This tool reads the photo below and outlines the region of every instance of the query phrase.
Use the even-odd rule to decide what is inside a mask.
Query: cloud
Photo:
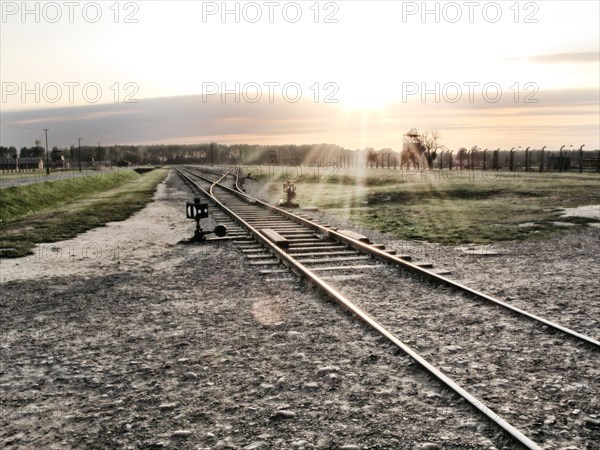
[[[594,63],[598,64],[600,61],[600,53],[596,52],[566,52],[564,53],[545,54],[539,55],[534,55],[524,58],[510,58],[510,60],[520,60],[524,59],[531,62],[543,64],[577,64]]]
[[[502,89],[492,89],[484,96],[482,87],[475,91],[474,95],[470,99],[468,90],[463,90],[462,96],[458,102],[454,103],[445,99],[443,95],[439,95],[439,101],[435,102],[435,98],[432,94],[426,97],[427,101],[422,103],[433,109],[468,110],[487,110],[485,114],[503,114],[508,110],[520,110],[531,113],[543,108],[596,107],[600,104],[600,90],[596,88],[566,89],[546,90],[537,85],[532,84],[518,93],[512,90]],[[409,98],[409,102],[421,102],[421,97],[417,95]],[[391,104],[392,108],[401,108],[403,103],[399,101]],[[495,97],[499,93],[497,101]]]
[[[291,104],[278,97],[271,103],[266,98],[256,103],[236,102],[232,95],[223,102],[217,95],[206,101],[199,95],[145,99],[133,104],[109,104],[37,110],[2,112],[1,145],[30,146],[43,135],[42,128],[50,128],[48,145],[63,147],[77,144],[77,137],[83,137],[83,143],[96,145],[171,143],[197,143],[215,141],[223,143],[276,144],[305,144],[325,142],[350,148],[379,147],[401,148],[403,132],[413,127],[439,129],[449,146],[485,145],[490,147],[522,145],[524,139],[543,142],[547,145],[555,145],[548,141],[549,133],[557,143],[576,137],[586,143],[588,148],[597,148],[600,133],[598,119],[600,105],[598,89],[539,91],[537,104],[515,103],[512,92],[506,93],[498,103],[488,103],[479,98],[472,102],[466,98],[458,103],[428,101],[423,103],[418,96],[405,103],[397,101],[380,110],[365,111],[344,109],[340,104],[315,103],[310,99]]]

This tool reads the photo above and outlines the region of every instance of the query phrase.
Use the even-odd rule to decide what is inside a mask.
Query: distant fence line
[[[439,152],[433,162],[433,169],[452,170],[461,170],[549,172],[600,172],[600,150],[549,150],[545,149],[535,150],[478,150],[459,151],[453,150],[446,150]],[[390,151],[379,151],[367,155],[362,153],[311,156],[300,162],[292,158],[274,156],[268,161],[245,162],[244,165],[305,166],[321,169],[336,168],[410,169],[426,170],[428,167],[423,157],[403,162],[401,153]],[[45,170],[45,158],[0,158],[0,173],[24,173]],[[79,160],[50,160],[50,171],[79,170]],[[119,165],[113,161],[81,161],[81,170],[98,170],[104,167],[113,167]],[[190,158],[180,164],[211,164],[211,162],[201,158]],[[218,165],[240,165],[240,160],[217,161],[213,162]]]
[[[545,172],[558,171],[600,172],[600,150],[589,151],[577,150],[471,150],[464,152],[449,150],[439,152],[433,163],[433,169],[478,170],[533,171]],[[428,169],[426,162],[422,159],[416,164],[412,161],[403,161],[400,153],[393,152],[380,152],[365,160],[357,155],[344,155],[333,158],[311,158],[305,165],[322,167],[335,166],[342,168],[358,168],[363,167],[379,169],[392,169],[407,168]],[[277,161],[271,161],[278,166]]]
[[[0,158],[0,172],[10,173],[31,172],[35,172],[45,170],[46,166],[46,162],[45,158],[27,157],[22,158]],[[49,163],[50,170],[54,171],[63,170],[79,170],[80,164],[83,170],[97,170],[103,167],[111,167],[116,164],[111,161],[81,161],[81,163],[77,161],[63,160],[50,160]]]
[[[447,156],[448,151],[442,152],[437,165],[441,168],[453,169],[453,165],[460,169],[502,170],[515,171],[537,171],[541,172],[554,171],[562,172],[576,170],[580,172],[587,171],[600,171],[600,151],[567,150],[549,151],[543,149],[539,150],[512,151],[492,150],[473,150],[460,153],[454,157],[451,150]]]

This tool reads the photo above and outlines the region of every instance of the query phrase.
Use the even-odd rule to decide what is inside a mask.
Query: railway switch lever
[[[200,220],[209,217],[208,210],[208,204],[200,202],[200,198],[195,197],[193,202],[186,202],[186,217],[196,221],[196,228],[194,236],[191,240],[193,242],[204,241],[206,235],[213,233],[219,237],[224,237],[228,231],[224,225],[217,225],[213,231],[203,231],[200,225]]]

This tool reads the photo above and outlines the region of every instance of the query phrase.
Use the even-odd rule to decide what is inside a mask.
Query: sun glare
[[[351,110],[379,110],[384,108],[386,104],[390,99],[390,87],[389,80],[382,76],[379,78],[377,83],[366,81],[370,79],[367,72],[358,70],[354,75],[348,75],[343,79],[338,82],[339,91],[337,97],[341,106],[346,109]]]
[[[383,109],[385,105],[384,101],[378,99],[358,96],[358,97],[348,99],[348,100],[340,103],[346,109],[353,111],[359,110],[368,111],[375,111]]]

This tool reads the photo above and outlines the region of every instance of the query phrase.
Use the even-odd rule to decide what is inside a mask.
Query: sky
[[[1,120],[0,146],[33,146],[36,139],[44,140],[43,128],[48,128],[49,147],[76,145],[78,136],[87,145],[174,143],[336,144],[353,150],[368,147],[401,149],[404,134],[411,128],[438,130],[449,149],[476,145],[482,148],[558,148],[562,145],[600,149],[600,1],[442,1],[310,1],[222,2],[177,2],[147,1],[125,2],[1,2],[0,44]]]

